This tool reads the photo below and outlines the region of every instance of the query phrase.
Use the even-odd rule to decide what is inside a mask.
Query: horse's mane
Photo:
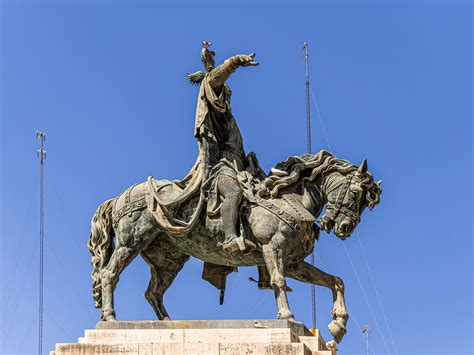
[[[303,184],[307,181],[313,181],[318,177],[327,175],[334,172],[338,172],[344,176],[357,170],[358,166],[352,164],[346,160],[338,158],[328,151],[323,150],[316,154],[305,154],[298,156],[292,156],[274,166],[280,170],[284,171],[289,175],[283,176],[270,175],[266,178],[263,184],[271,197],[276,197],[280,190],[299,184]],[[370,208],[374,207],[380,200],[379,196],[381,192],[380,184],[374,182],[371,172],[365,172],[361,179],[361,185],[367,188],[367,198]]]

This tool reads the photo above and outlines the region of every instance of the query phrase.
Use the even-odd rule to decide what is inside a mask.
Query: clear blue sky
[[[181,178],[189,171],[197,152],[193,129],[197,89],[185,83],[184,73],[200,69],[200,40],[213,41],[218,63],[234,54],[256,52],[260,67],[239,70],[229,82],[233,92],[233,111],[242,131],[247,151],[255,150],[265,170],[288,156],[305,152],[305,111],[304,70],[298,50],[303,41],[310,42],[312,87],[317,97],[329,144],[336,155],[357,163],[366,157],[376,178],[385,180],[381,204],[365,215],[356,235],[344,242],[324,233],[316,248],[320,267],[345,279],[347,304],[352,316],[339,354],[363,353],[366,347],[359,327],[367,323],[373,328],[371,339],[374,352],[395,354],[472,353],[473,330],[472,285],[472,42],[471,5],[468,1],[319,2],[241,2],[229,4],[91,1],[83,2],[2,1],[1,6],[1,344],[2,353],[35,353],[37,340],[38,236],[38,171],[36,129],[47,132],[44,350],[52,349],[56,342],[73,342],[99,320],[99,312],[93,308],[87,240],[92,216],[98,205],[136,182],[144,181],[150,174],[158,178]],[[174,319],[244,319],[275,318],[276,308],[271,291],[260,291],[246,279],[257,274],[255,268],[244,268],[230,277],[224,306],[218,306],[218,291],[200,279],[202,262],[191,259],[164,298],[169,311]],[[148,267],[138,258],[122,275],[115,295],[118,319],[154,319],[154,314],[143,296],[149,280]],[[297,319],[311,325],[310,287],[290,280],[290,304]],[[329,290],[317,287],[318,326],[327,340],[332,302]],[[313,107],[313,149],[329,148]]]

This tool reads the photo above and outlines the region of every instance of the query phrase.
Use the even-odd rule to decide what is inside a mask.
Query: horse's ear
[[[379,186],[381,186],[381,185],[383,181],[384,180],[380,180],[375,183]]]
[[[367,172],[368,168],[367,161],[365,158],[361,164],[358,169],[358,173],[361,175]]]

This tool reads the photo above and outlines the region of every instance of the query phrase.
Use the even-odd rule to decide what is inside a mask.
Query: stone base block
[[[284,320],[220,320],[218,321],[152,321],[120,322],[99,322],[94,330],[85,330],[85,336],[79,338],[78,343],[70,344],[57,344],[51,355],[108,354],[131,354],[150,355],[165,354],[190,355],[199,354],[220,355],[227,354],[231,355],[250,354],[335,355],[325,347],[325,343],[318,331],[314,337],[302,323]]]

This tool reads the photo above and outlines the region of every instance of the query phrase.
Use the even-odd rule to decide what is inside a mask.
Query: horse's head
[[[381,191],[381,181],[374,182],[372,174],[367,170],[367,162],[365,159],[358,168],[344,175],[339,172],[334,172],[328,175],[326,181],[324,189],[326,202],[326,213],[321,219],[321,228],[329,233],[334,227],[334,232],[340,239],[344,240],[350,236],[360,221],[360,216],[366,207],[372,208],[379,203]]]

